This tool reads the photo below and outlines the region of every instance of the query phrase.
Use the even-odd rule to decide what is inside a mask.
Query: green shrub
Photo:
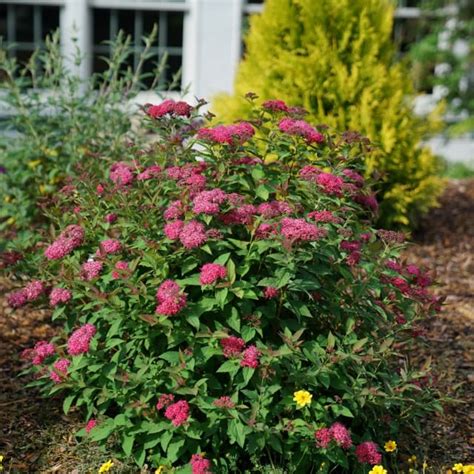
[[[0,85],[1,100],[5,111],[9,114],[0,147],[0,161],[4,171],[0,176],[0,230],[28,231],[32,223],[37,223],[44,218],[40,210],[41,203],[54,196],[58,189],[64,186],[69,176],[80,174],[84,168],[98,168],[107,166],[107,161],[129,156],[129,145],[140,138],[132,131],[131,120],[132,109],[129,102],[143,86],[142,81],[144,77],[139,66],[135,71],[125,67],[127,59],[133,51],[129,38],[120,33],[111,46],[111,56],[108,60],[105,72],[93,75],[89,80],[81,80],[66,59],[61,56],[59,33],[47,39],[45,51],[37,50],[27,64],[19,64],[14,58],[10,58],[8,49],[0,49],[0,75],[3,79]],[[156,30],[145,40],[145,48],[141,57],[143,61],[149,58],[149,49],[156,36]],[[82,60],[79,51],[73,61],[77,63]],[[162,65],[155,71],[157,82]]]
[[[249,107],[243,96],[250,91],[255,93],[263,100],[278,98],[305,108],[315,123],[324,123],[341,130],[356,130],[368,136],[379,148],[365,163],[365,176],[380,175],[377,190],[381,206],[379,224],[383,226],[407,226],[415,224],[418,216],[434,205],[442,187],[442,182],[437,175],[438,167],[437,161],[427,148],[420,145],[420,141],[427,132],[434,131],[435,123],[415,117],[410,106],[410,99],[413,94],[408,72],[403,65],[395,62],[392,40],[393,4],[388,0],[267,0],[262,14],[251,16],[249,32],[245,40],[246,52],[237,72],[234,95],[215,98],[215,107],[218,118],[224,121],[234,120],[247,115]]]
[[[162,139],[137,153],[133,160],[116,162],[106,174],[86,173],[72,184],[48,211],[56,229],[35,259],[39,278],[8,296],[11,307],[49,300],[59,332],[52,342],[42,341],[23,355],[32,362],[39,379],[33,383],[49,395],[65,391],[64,408],[82,407],[88,427],[77,434],[108,446],[139,464],[179,468],[188,473],[190,457],[194,473],[276,472],[275,465],[287,472],[367,472],[368,464],[382,464],[382,452],[370,440],[379,444],[396,437],[401,424],[417,425],[417,419],[438,408],[427,367],[411,367],[404,353],[417,347],[420,322],[440,304],[426,289],[430,279],[414,265],[405,266],[397,261],[403,235],[392,231],[374,230],[371,224],[377,203],[360,173],[369,154],[367,140],[354,133],[319,132],[278,101],[255,111],[254,121],[199,130],[198,108],[169,100],[148,109],[147,125]]]

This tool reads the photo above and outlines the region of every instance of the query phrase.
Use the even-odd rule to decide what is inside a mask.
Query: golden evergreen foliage
[[[233,96],[224,95],[216,98],[213,105],[219,120],[227,121],[246,116],[249,106],[244,97],[248,91],[256,93],[260,99],[283,99],[290,105],[303,106],[309,113],[308,120],[314,123],[323,123],[340,130],[357,130],[370,138],[379,148],[367,161],[366,168],[367,176],[377,171],[384,179],[378,197],[381,202],[381,224],[387,226],[408,226],[417,216],[436,204],[436,199],[442,188],[442,180],[436,176],[438,162],[429,150],[420,146],[420,140],[436,125],[434,117],[424,121],[414,115],[411,108],[413,90],[404,64],[395,62],[395,53],[391,38],[393,15],[393,6],[390,0],[266,0],[263,13],[251,16],[249,33],[246,38],[246,54],[239,67]]]

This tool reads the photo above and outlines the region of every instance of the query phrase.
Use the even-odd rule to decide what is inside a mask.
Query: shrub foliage
[[[407,226],[415,223],[416,217],[435,204],[441,188],[441,181],[436,175],[438,170],[437,161],[427,148],[420,146],[420,141],[435,123],[415,117],[410,106],[410,96],[414,95],[408,72],[401,63],[396,63],[392,41],[393,2],[385,0],[267,0],[262,14],[251,16],[249,32],[245,40],[246,52],[238,70],[234,95],[216,98],[215,107],[218,117],[225,121],[245,117],[250,107],[242,97],[251,90],[264,100],[279,98],[308,110],[312,121],[327,124],[340,130],[356,130],[367,136],[378,145],[378,152],[365,159],[365,176],[380,175],[377,187],[381,203],[380,226]]]
[[[129,161],[116,162],[103,174],[87,172],[66,187],[49,208],[55,234],[47,237],[36,261],[41,274],[33,282],[9,295],[11,306],[45,302],[54,308],[53,318],[59,329],[54,341],[42,341],[23,354],[39,375],[35,383],[48,395],[65,392],[64,410],[79,406],[85,413],[85,427],[77,434],[110,445],[142,466],[145,462],[194,472],[265,472],[279,466],[287,472],[328,472],[335,467],[352,472],[367,472],[368,466],[382,463],[381,443],[395,436],[403,422],[416,425],[418,417],[438,408],[429,381],[429,367],[411,367],[404,351],[418,344],[420,322],[440,305],[428,292],[429,277],[414,265],[404,266],[398,259],[403,235],[371,227],[378,205],[360,172],[370,151],[368,140],[357,134],[316,129],[299,117],[300,110],[275,100],[255,109],[250,121],[202,129],[199,107],[169,100],[146,109],[145,123],[159,138]]]

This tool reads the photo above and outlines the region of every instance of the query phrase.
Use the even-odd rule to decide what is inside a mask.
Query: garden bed
[[[401,451],[428,461],[434,472],[443,472],[441,468],[450,466],[455,462],[466,462],[474,459],[474,432],[469,429],[474,420],[473,326],[474,314],[474,180],[450,181],[441,203],[441,207],[432,211],[424,220],[415,238],[416,243],[406,253],[407,260],[435,270],[439,286],[436,292],[446,298],[445,306],[438,317],[429,321],[426,327],[427,346],[422,353],[412,354],[422,362],[431,355],[437,377],[436,384],[453,401],[442,415],[426,420],[422,434],[406,433],[406,438],[399,440]],[[4,300],[0,300],[0,385],[0,454],[4,455],[5,472],[90,472],[107,459],[106,454],[96,451],[90,446],[79,446],[72,434],[83,424],[82,418],[72,413],[67,417],[63,415],[59,399],[42,400],[33,390],[25,388],[25,380],[16,377],[22,368],[17,355],[37,340],[50,338],[55,332],[49,323],[47,312],[24,308],[11,312]],[[9,281],[0,279],[0,294],[5,294],[10,288]],[[137,472],[137,468],[117,465],[121,472]],[[413,447],[411,451],[407,452],[407,446]]]

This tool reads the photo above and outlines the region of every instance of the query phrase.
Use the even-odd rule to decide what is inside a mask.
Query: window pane
[[[127,35],[131,35],[133,42],[135,27],[134,29],[135,13],[133,10],[118,10],[118,26],[119,30],[123,30]]]
[[[0,3],[0,36],[2,36],[4,40],[8,40],[8,38],[6,38],[7,32],[7,9],[6,5],[1,5]]]
[[[173,46],[182,47],[183,43],[183,26],[184,14],[181,12],[169,12],[168,15],[167,44],[165,45],[169,46]]]
[[[43,6],[42,9],[42,29],[43,39],[49,34],[53,33],[55,31],[59,28],[59,7],[51,7]]]
[[[160,14],[157,12],[151,11],[147,11],[143,13],[143,34],[145,35],[149,35],[152,30],[155,23],[158,27],[159,26],[159,22]]]
[[[93,9],[93,44],[97,45],[105,41],[110,39],[110,10],[100,9]]]
[[[33,24],[34,26],[33,17],[33,5],[15,5],[16,17],[15,21],[16,25],[16,42],[33,42],[34,35]]]

